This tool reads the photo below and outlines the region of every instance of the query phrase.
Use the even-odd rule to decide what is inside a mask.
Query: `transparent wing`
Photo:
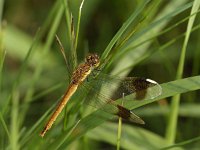
[[[85,95],[84,99],[84,103],[88,104],[96,108],[99,108],[104,111],[121,117],[127,120],[129,120],[136,123],[143,124],[145,122],[131,111],[119,104],[114,100],[116,100],[123,97],[124,103],[128,100],[138,100],[151,99],[156,97],[160,95],[162,91],[160,85],[156,82],[152,80],[138,77],[128,77],[122,78],[115,76],[110,76],[102,73],[98,75],[98,76],[94,74],[91,74],[83,84],[79,87]]]
[[[97,90],[98,89],[91,86],[88,85],[90,84],[85,84],[81,86],[81,91],[85,93],[88,96],[85,96],[84,101],[84,103],[94,107],[98,109],[100,109],[106,112],[111,114],[116,115],[123,118],[124,119],[140,124],[144,124],[144,122],[141,118],[136,115],[131,111],[121,105],[120,105],[113,100],[98,92]]]
[[[93,74],[90,75],[88,79],[88,82],[89,80],[91,86],[96,89],[101,90],[101,93],[107,97],[112,99],[115,100],[116,100],[122,97],[122,96],[126,96],[125,97],[124,100],[143,100],[152,99],[162,94],[162,89],[160,85],[156,82],[150,79],[147,79],[139,77],[125,77],[123,78],[115,76],[111,76],[106,74],[102,74],[102,72],[100,75],[96,76]],[[130,96],[126,97],[128,94]]]

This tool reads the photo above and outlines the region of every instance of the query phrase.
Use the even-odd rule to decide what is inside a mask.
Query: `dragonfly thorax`
[[[90,66],[95,68],[99,66],[100,61],[99,60],[99,56],[96,54],[90,54],[86,57],[85,62],[85,63],[89,65]]]
[[[100,62],[99,60],[99,56],[96,54],[92,54],[88,55],[85,59],[85,63],[79,65],[77,69],[73,72],[72,77],[71,83],[74,84],[78,85],[79,84],[84,81],[94,68],[98,67]]]

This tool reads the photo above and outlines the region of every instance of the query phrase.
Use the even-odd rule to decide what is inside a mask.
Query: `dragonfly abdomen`
[[[77,89],[78,85],[73,84],[71,85],[70,85],[68,89],[63,97],[63,98],[60,102],[56,108],[56,109],[52,115],[51,116],[49,120],[40,134],[40,135],[42,138],[49,129],[50,129],[57,118],[58,116],[61,112],[71,97],[75,92]]]

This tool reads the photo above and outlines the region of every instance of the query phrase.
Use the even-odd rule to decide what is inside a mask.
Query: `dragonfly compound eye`
[[[90,65],[91,66],[97,67],[98,66],[100,62],[99,61],[99,56],[96,54],[91,54],[87,56],[86,59],[86,63]]]

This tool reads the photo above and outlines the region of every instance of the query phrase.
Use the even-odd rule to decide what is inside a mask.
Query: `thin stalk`
[[[71,14],[68,2],[70,1],[67,0],[63,0],[64,7],[65,11],[65,20],[67,28],[67,32],[66,37],[68,41],[69,45],[68,47],[69,49],[67,56],[68,56],[67,59],[68,60],[67,65],[67,72],[69,75],[68,75],[70,79],[70,73],[71,74],[74,68],[74,66],[69,62],[74,61],[75,63],[75,59],[73,59],[74,55],[75,55],[73,51],[74,35],[73,37],[74,33],[73,35],[74,29],[73,31],[74,26],[73,28],[72,14]],[[65,54],[65,51],[64,52]]]
[[[3,79],[2,81],[3,76],[2,73],[3,75],[2,70],[3,72],[3,67],[6,54],[6,51],[3,50],[3,33],[1,32],[1,28],[0,31],[0,92],[1,94],[1,89],[2,83]]]
[[[51,27],[49,31],[49,34],[47,36],[47,40],[44,46],[44,49],[42,53],[41,52],[41,57],[45,57],[45,56],[48,52],[54,39],[55,34],[57,30],[59,24],[63,13],[64,12],[64,8],[61,6],[58,11],[56,15],[55,14],[55,19],[53,21],[53,25],[52,23]],[[34,87],[36,82],[37,84],[37,80],[38,80],[43,68],[42,69],[43,65],[43,61],[42,60],[38,66],[37,66],[36,70],[32,76],[32,80],[29,90],[28,90],[24,101],[26,102],[30,102],[32,100],[32,96],[34,92]],[[24,112],[28,111],[27,110],[27,108],[23,110],[25,111]]]
[[[122,125],[122,119],[123,118],[119,117],[118,125],[118,129],[117,142],[117,150],[120,150],[121,145],[120,147],[121,143],[121,139]],[[124,94],[123,92],[123,97],[121,98],[124,98]],[[122,107],[123,105],[123,99],[122,101]]]
[[[70,45],[72,43],[70,41],[72,40],[71,33],[71,26],[70,22],[71,22],[69,9],[68,2],[67,0],[63,0],[63,2],[65,10],[65,18],[67,26],[67,37],[69,41]],[[71,48],[71,45],[70,46]]]
[[[175,144],[172,145],[164,148],[159,149],[162,150],[173,150],[171,149],[178,147],[176,148],[180,148],[182,146],[186,146],[187,144],[191,144],[195,142],[198,142],[200,140],[200,136],[193,138],[179,143]]]
[[[80,22],[82,13],[82,9],[84,2],[84,0],[82,0],[81,4],[79,8],[79,14],[78,12],[79,16],[78,14],[78,19],[76,33],[75,39],[74,50],[75,58],[76,62],[75,60],[75,67],[77,63],[77,57],[76,59],[77,53],[77,49],[78,41],[80,26]]]
[[[172,98],[171,109],[171,111],[169,115],[169,121],[167,126],[166,135],[166,139],[168,144],[173,144],[175,141],[177,126],[178,115],[180,100],[180,94],[177,95]],[[186,50],[188,43],[192,28],[196,15],[194,15],[194,16],[190,18],[188,23],[187,28],[186,34],[183,45],[181,52],[180,60],[179,61],[178,68],[177,72],[176,79],[181,79],[183,74],[184,64],[185,60]],[[200,5],[200,1],[196,0],[195,0],[193,4],[192,11],[191,9],[191,14],[195,13],[198,9]]]
[[[121,138],[122,124],[122,119],[123,118],[119,117],[118,125],[118,129],[117,142],[117,150],[120,150],[121,145],[120,147],[121,143]]]
[[[0,27],[2,25],[2,21],[3,11],[4,4],[4,0],[0,0]]]
[[[19,146],[19,123],[18,119],[19,115],[18,117],[19,112],[18,114],[19,110],[19,91],[16,89],[12,94],[12,99],[11,114],[11,139],[10,137],[11,141],[10,139],[11,144],[11,148],[12,150],[16,150],[20,149]]]
[[[0,113],[0,120],[3,127],[8,137],[8,138],[10,142],[10,134],[6,123],[3,117],[1,111]]]

